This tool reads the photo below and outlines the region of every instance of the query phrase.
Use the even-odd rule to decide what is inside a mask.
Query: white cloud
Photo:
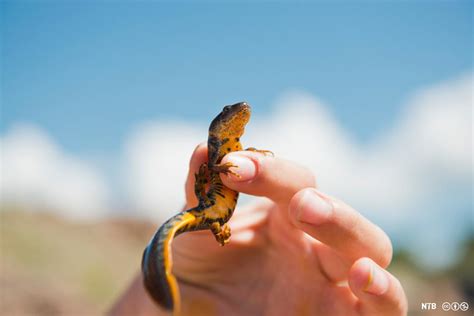
[[[184,186],[190,157],[196,145],[207,139],[206,126],[198,126],[185,122],[158,122],[148,122],[136,128],[126,142],[124,169],[126,189],[129,193],[129,199],[134,213],[151,218],[163,220],[181,210],[184,204]]]
[[[13,206],[18,206],[33,210],[41,210],[54,211],[75,218],[93,218],[104,215],[108,208],[107,202],[108,194],[106,184],[97,170],[80,160],[64,154],[56,144],[39,128],[29,125],[19,124],[11,129],[7,134],[0,139],[0,151],[1,163],[0,167],[1,179],[0,183],[1,201],[4,207]]]

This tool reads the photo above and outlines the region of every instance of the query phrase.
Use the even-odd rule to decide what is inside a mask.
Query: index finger
[[[194,188],[195,180],[195,174],[199,169],[200,165],[207,162],[207,157],[208,153],[207,144],[204,142],[197,145],[191,157],[189,164],[189,168],[187,178],[185,184],[186,203],[185,208],[186,209],[196,206],[198,204],[198,200],[195,194]]]
[[[231,163],[237,167],[232,169],[239,177],[231,174],[227,175],[221,175],[221,179],[226,186],[234,190],[248,194],[267,197],[279,204],[288,205],[293,195],[301,189],[309,187],[316,188],[316,182],[314,174],[308,169],[293,162],[252,151],[241,151],[229,153],[223,158],[222,163]]]

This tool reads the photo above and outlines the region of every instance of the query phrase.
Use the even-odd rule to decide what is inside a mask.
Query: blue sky
[[[131,127],[143,120],[177,118],[208,122],[224,104],[242,100],[249,100],[258,116],[269,112],[276,98],[286,91],[295,89],[305,91],[321,97],[344,127],[360,142],[367,142],[393,123],[401,111],[400,107],[415,89],[472,71],[472,5],[468,2],[339,3],[304,3],[292,4],[278,3],[242,4],[121,2],[5,2],[0,3],[2,14],[2,83],[3,89],[1,134],[18,121],[34,123],[43,128],[68,151],[76,154],[117,152]]]

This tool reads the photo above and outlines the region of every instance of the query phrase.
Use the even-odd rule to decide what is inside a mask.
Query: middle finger
[[[290,203],[289,208],[290,219],[296,227],[337,251],[340,255],[351,263],[362,257],[369,257],[382,267],[386,267],[390,263],[392,255],[392,245],[387,235],[377,226],[368,220],[359,213],[349,206],[341,201],[323,194],[315,189],[309,188],[302,190],[295,194]]]

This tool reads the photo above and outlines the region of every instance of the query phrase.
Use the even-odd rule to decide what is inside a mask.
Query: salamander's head
[[[250,105],[245,102],[242,102],[231,105],[225,106],[221,112],[212,122],[209,129],[210,134],[214,134],[218,137],[227,137],[232,136],[239,137],[243,134],[245,126],[248,122],[250,118],[251,112]]]

